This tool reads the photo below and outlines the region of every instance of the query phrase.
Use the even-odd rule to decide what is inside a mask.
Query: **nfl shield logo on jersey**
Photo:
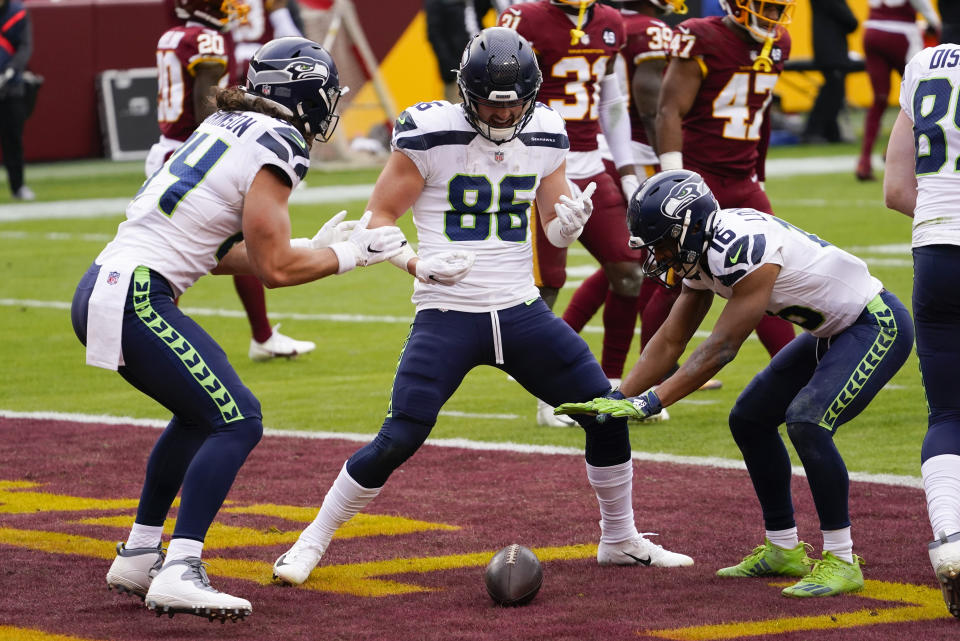
[[[108,285],[116,285],[119,281],[120,273],[116,271],[110,271],[106,281]]]
[[[499,150],[495,151],[494,152],[494,160],[498,162],[502,162],[504,159],[504,152]]]

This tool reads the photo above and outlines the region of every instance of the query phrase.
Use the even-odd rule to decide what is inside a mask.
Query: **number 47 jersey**
[[[552,174],[562,165],[569,146],[562,118],[553,110],[538,102],[531,119],[516,138],[498,145],[482,136],[468,123],[462,105],[438,101],[416,104],[400,114],[395,125],[391,148],[409,157],[425,179],[424,189],[412,207],[418,238],[418,253],[423,259],[442,252],[461,249],[476,252],[476,262],[467,276],[456,285],[446,286],[416,282],[412,300],[419,309],[440,308],[471,312],[490,311],[512,306],[539,297],[532,275],[531,225],[538,223],[532,213],[532,204],[542,177]]]
[[[143,185],[126,209],[126,220],[119,225],[116,235],[96,259],[96,264],[117,263],[146,266],[164,275],[177,296],[211,270],[231,246],[242,238],[242,218],[244,199],[257,173],[268,164],[287,176],[294,189],[309,170],[309,155],[305,140],[289,123],[259,113],[218,111],[209,117]]]

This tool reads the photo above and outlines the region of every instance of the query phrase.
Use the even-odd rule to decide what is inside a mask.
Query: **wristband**
[[[679,169],[683,168],[682,152],[678,151],[674,151],[670,152],[666,152],[659,155],[659,160],[661,171],[665,171]]]
[[[307,249],[311,248],[311,239],[307,238],[292,238],[290,241],[290,246],[293,248],[303,248]]]
[[[351,241],[342,241],[344,242],[335,243],[329,247],[336,254],[339,264],[336,274],[342,274],[351,270],[356,267],[357,253],[357,246]]]
[[[395,266],[405,271],[408,271],[407,265],[411,259],[418,256],[411,246],[407,243],[400,252],[388,259]]]

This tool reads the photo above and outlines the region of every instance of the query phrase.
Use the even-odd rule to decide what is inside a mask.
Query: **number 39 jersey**
[[[208,117],[189,138],[143,185],[126,210],[126,220],[119,225],[117,234],[96,259],[97,264],[133,259],[133,264],[149,267],[164,276],[178,296],[211,270],[231,246],[242,238],[242,211],[245,197],[257,173],[266,165],[276,167],[286,175],[295,189],[308,170],[309,156],[305,141],[299,132],[286,122],[259,113],[219,111]]]
[[[395,124],[392,147],[412,160],[425,180],[424,188],[412,209],[418,237],[418,255],[425,259],[442,252],[461,249],[477,253],[476,262],[464,280],[452,286],[416,282],[412,299],[418,310],[436,308],[473,312],[503,309],[540,296],[532,275],[531,225],[537,222],[531,215],[531,206],[542,177],[552,174],[562,165],[569,145],[562,118],[554,111],[538,102],[533,116],[516,139],[498,145],[479,135],[467,121],[461,105],[437,101],[415,104],[400,115]]]
[[[960,131],[960,107],[960,45],[943,44],[936,47],[925,49],[912,58],[906,66],[900,92],[900,106],[914,124],[913,131],[916,149],[915,172],[919,189],[913,222],[913,247],[934,244],[947,244],[960,245],[960,213],[956,205],[960,192]]]
[[[724,298],[730,299],[735,284],[765,264],[775,264],[781,266],[766,311],[794,323],[818,337],[829,337],[845,329],[854,322],[866,306],[882,289],[882,283],[870,274],[866,264],[860,259],[782,220],[754,209],[722,209],[716,214],[714,235],[705,253],[708,269],[701,269],[694,277],[683,280],[685,285],[695,289],[709,289]]]

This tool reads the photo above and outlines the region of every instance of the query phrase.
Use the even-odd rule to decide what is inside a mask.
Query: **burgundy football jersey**
[[[773,89],[789,55],[791,39],[785,29],[780,28],[780,37],[774,42],[770,55],[773,64],[770,73],[754,70],[753,65],[762,48],[762,43],[742,39],[718,16],[687,19],[676,27],[671,52],[674,57],[697,60],[701,67],[702,83],[691,108],[683,120],[683,155],[685,167],[708,169],[711,173],[723,176],[752,176],[756,171],[763,120],[767,115]]]
[[[913,23],[916,21],[916,12],[909,0],[869,0],[870,7],[868,16],[868,20],[895,21]]]
[[[599,119],[600,81],[606,74],[607,63],[624,46],[626,35],[622,17],[618,10],[596,3],[588,10],[589,20],[582,28],[586,35],[576,44],[571,44],[571,31],[576,26],[564,11],[547,0],[537,2],[521,3],[507,8],[500,16],[499,25],[515,29],[530,42],[537,55],[543,78],[538,100],[559,112],[566,122],[571,151],[592,151],[598,148],[596,137],[600,130]]]
[[[189,25],[174,27],[163,34],[158,42],[156,54],[158,74],[158,122],[162,135],[180,141],[185,141],[198,125],[193,105],[193,97],[196,65],[207,62],[215,62],[223,65],[223,76],[228,72],[229,59],[223,35],[211,29],[191,23]]]
[[[641,14],[630,14],[623,16],[625,22],[627,39],[622,54],[626,61],[632,137],[634,141],[649,145],[647,135],[636,109],[629,87],[638,64],[657,59],[664,60],[669,57],[672,32],[672,28],[658,18]]]

